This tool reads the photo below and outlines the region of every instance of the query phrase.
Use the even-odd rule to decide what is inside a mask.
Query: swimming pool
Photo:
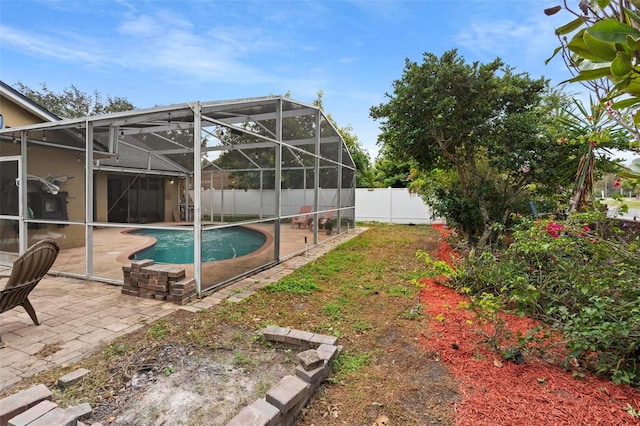
[[[262,247],[268,238],[264,233],[244,227],[233,227],[207,230],[202,233],[202,262],[206,262],[230,259],[250,254]],[[154,245],[137,252],[130,256],[131,260],[151,259],[158,263],[188,264],[193,262],[194,246],[193,231],[187,230],[173,230],[145,229],[130,232],[130,234],[151,236],[157,240]]]

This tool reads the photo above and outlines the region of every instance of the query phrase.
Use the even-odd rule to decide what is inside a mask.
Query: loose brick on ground
[[[80,380],[90,372],[89,370],[84,368],[80,368],[59,378],[58,381],[58,387],[65,387],[74,384]]]
[[[12,418],[8,422],[8,426],[24,426],[28,425],[36,419],[41,417],[50,411],[58,407],[58,405],[48,400],[44,400],[18,415]]]
[[[226,426],[276,426],[280,412],[277,408],[269,403],[264,399],[258,399],[248,406],[242,409],[240,413],[233,418]]]
[[[52,392],[43,384],[40,384],[12,395],[0,400],[0,424],[6,424],[8,420],[25,411],[35,405],[44,400],[50,400],[52,396]]]
[[[298,403],[303,400],[308,396],[309,384],[298,377],[289,375],[284,377],[281,381],[267,392],[266,397],[266,401],[278,408],[281,413],[286,413]]]

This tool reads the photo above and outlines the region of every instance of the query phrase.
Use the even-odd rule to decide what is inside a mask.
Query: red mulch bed
[[[487,338],[479,333],[480,327],[474,313],[458,305],[467,298],[446,287],[439,279],[426,279],[421,294],[421,301],[429,318],[429,332],[423,336],[423,344],[427,350],[436,352],[459,381],[462,400],[456,407],[456,424],[461,425],[513,425],[524,426],[555,425],[640,425],[640,420],[627,412],[629,406],[640,411],[640,391],[628,386],[617,386],[610,381],[585,373],[583,378],[575,378],[571,372],[536,357],[527,357],[524,363],[519,365],[502,359],[499,355],[487,348],[482,341]],[[504,314],[507,326],[512,332],[524,334],[539,323],[531,319]],[[450,261],[455,253],[443,238],[438,255],[441,260]],[[446,237],[447,231],[443,227],[437,227]]]

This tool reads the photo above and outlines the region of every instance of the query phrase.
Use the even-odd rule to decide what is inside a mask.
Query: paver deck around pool
[[[122,281],[122,266],[131,264],[128,256],[154,242],[154,238],[148,236],[125,233],[123,228],[103,228],[94,230],[93,235],[93,276],[111,280]],[[203,262],[202,267],[203,281],[208,280],[212,283],[223,281],[229,276],[239,275],[245,271],[259,267],[270,262],[273,258],[273,238],[266,246],[257,252],[240,258],[215,262]],[[309,246],[313,243],[313,233],[306,229],[293,228],[286,224],[281,227],[280,254],[281,259],[285,259],[290,255],[305,249],[305,237]],[[85,246],[62,250],[51,270],[72,274],[85,275]],[[263,230],[268,233],[272,232],[273,226],[257,224],[250,226]],[[186,263],[185,268],[187,276],[193,276],[193,267]],[[320,230],[318,237],[319,243],[331,237],[326,235]],[[219,274],[225,275],[219,278]]]
[[[356,228],[332,238],[300,255],[292,257],[271,268],[237,282],[182,307],[171,303],[123,295],[120,286],[71,278],[47,276],[31,294],[30,299],[37,313],[41,326],[35,326],[25,311],[19,307],[0,315],[0,333],[7,346],[0,350],[0,392],[7,390],[20,380],[53,367],[74,362],[86,357],[117,337],[129,333],[179,309],[183,309],[194,312],[203,309],[208,309],[226,299],[235,302],[249,296],[258,289],[287,275],[308,262],[326,253],[337,245],[361,233],[364,229]],[[112,240],[109,248],[104,250],[105,259],[93,253],[98,262],[112,263],[114,242]],[[4,285],[0,280],[0,287]]]

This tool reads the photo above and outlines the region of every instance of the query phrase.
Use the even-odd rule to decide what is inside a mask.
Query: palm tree
[[[612,159],[614,155],[612,149],[624,150],[628,148],[628,135],[610,116],[605,107],[596,104],[590,99],[590,106],[588,110],[580,100],[574,100],[574,108],[564,108],[558,120],[568,136],[559,139],[559,143],[576,145],[582,148],[582,152],[575,175],[571,198],[569,202],[569,212],[584,211],[592,205],[593,185],[597,171],[616,171],[620,169],[619,161]]]

